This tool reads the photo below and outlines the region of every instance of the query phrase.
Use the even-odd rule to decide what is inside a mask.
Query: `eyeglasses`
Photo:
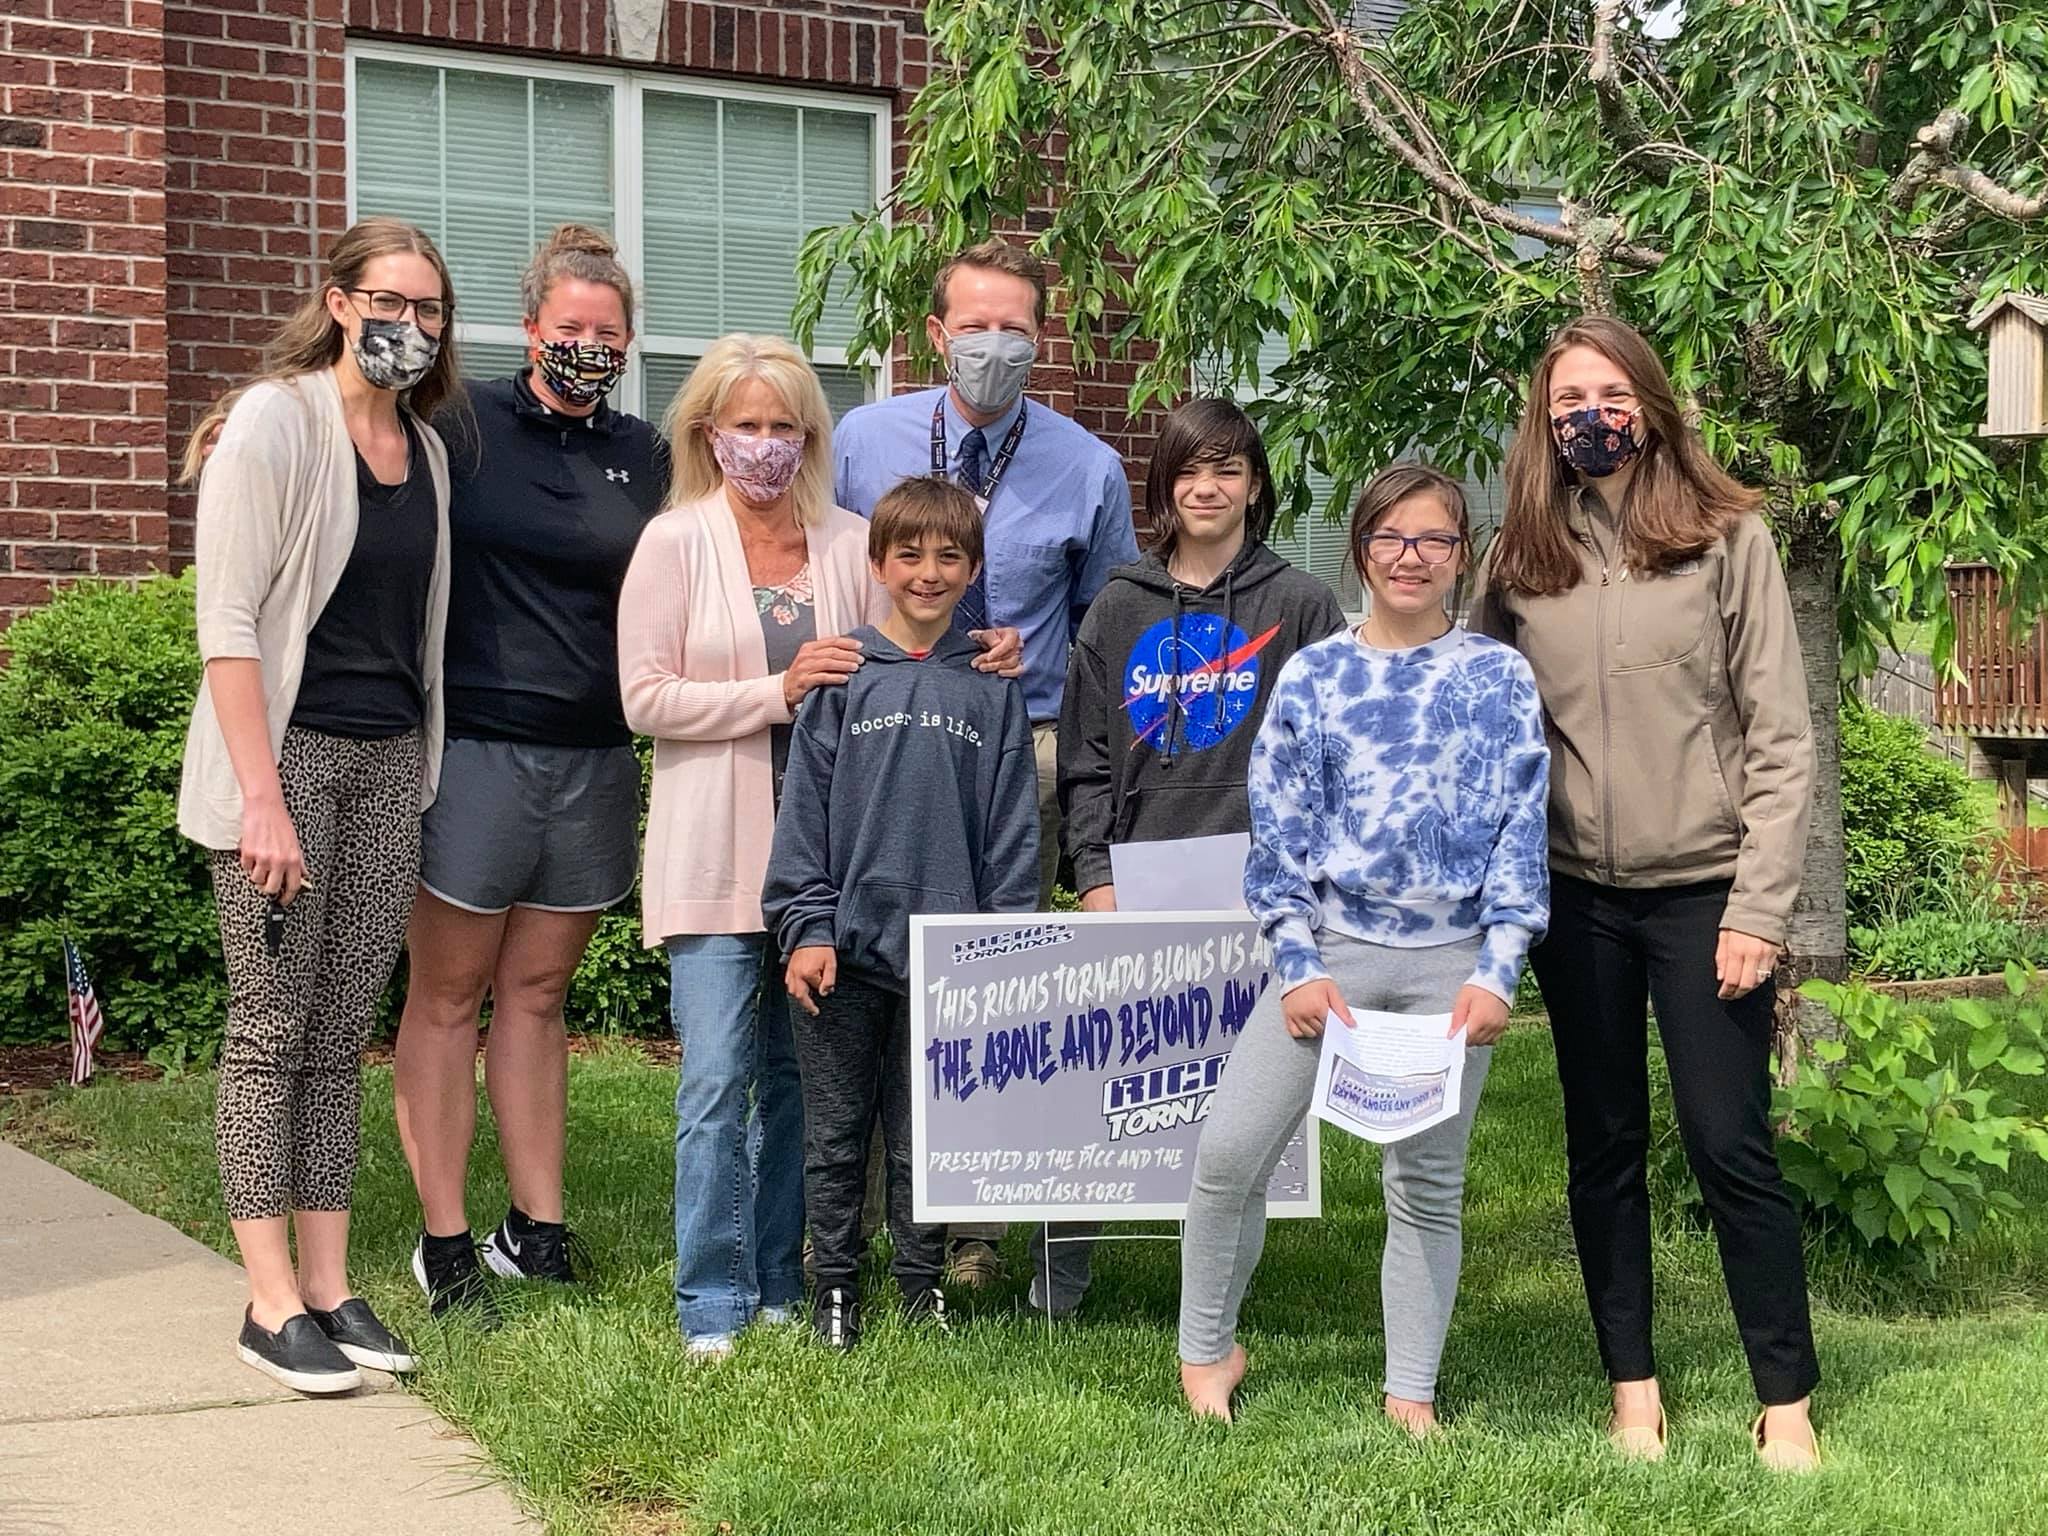
[[[352,295],[362,295],[368,299],[370,317],[394,322],[404,318],[409,309],[423,329],[436,332],[445,324],[453,307],[452,302],[436,298],[414,299],[396,291],[353,288],[344,291]]]
[[[1365,543],[1366,556],[1372,564],[1390,567],[1398,563],[1408,551],[1413,551],[1422,563],[1432,566],[1439,566],[1451,561],[1464,541],[1462,536],[1448,533],[1432,532],[1410,537],[1389,531],[1379,531],[1370,535]]]

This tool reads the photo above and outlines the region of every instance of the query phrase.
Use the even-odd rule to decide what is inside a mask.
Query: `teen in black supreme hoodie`
[[[1280,669],[1295,652],[1344,628],[1345,615],[1327,583],[1281,559],[1262,542],[1275,516],[1276,499],[1264,446],[1250,417],[1233,401],[1201,397],[1171,412],[1158,438],[1146,484],[1150,533],[1142,560],[1117,570],[1088,610],[1072,650],[1059,730],[1058,786],[1064,842],[1084,911],[1116,911],[1109,849],[1115,844],[1250,832],[1247,778],[1252,745]],[[1077,1306],[1089,1282],[1092,1244],[1073,1240],[1092,1229],[1075,1224],[1055,1233],[1050,1274],[1040,1227],[1029,1298],[1034,1307],[1061,1316]]]
[[[859,1340],[860,1230],[868,1140],[878,1107],[882,1118],[894,1275],[909,1313],[944,1327],[944,1227],[913,1222],[910,1154],[912,1099],[908,982],[909,917],[917,914],[1033,912],[1038,891],[1036,774],[1028,710],[1019,683],[972,668],[980,648],[950,627],[953,610],[981,567],[982,522],[974,497],[941,478],[907,480],[883,495],[870,516],[869,559],[895,610],[880,627],[856,629],[863,662],[844,687],[812,690],[795,720],[762,905],[787,958],[805,1113],[805,1202],[814,1255],[813,1329],[824,1342],[843,1350]]]

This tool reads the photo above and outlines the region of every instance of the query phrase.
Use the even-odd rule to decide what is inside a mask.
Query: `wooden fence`
[[[1930,659],[1919,654],[1881,653],[1876,669],[1860,681],[1858,689],[1864,701],[1883,711],[1915,720],[1928,730],[1930,747],[1967,767],[1969,760],[1968,737],[1939,730],[1935,724],[1939,692],[1935,672]]]

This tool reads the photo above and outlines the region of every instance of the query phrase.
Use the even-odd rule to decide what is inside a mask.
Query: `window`
[[[796,295],[796,252],[809,231],[876,206],[887,161],[888,103],[819,93],[756,88],[616,70],[475,58],[406,47],[363,44],[350,47],[350,217],[384,212],[419,224],[440,243],[455,282],[465,374],[501,378],[525,355],[518,283],[537,243],[554,225],[571,219],[612,231],[640,289],[634,364],[615,403],[658,422],[706,344],[735,329],[786,334]],[[867,398],[879,370],[847,352],[854,331],[852,304],[836,293],[817,327],[812,354],[836,416]]]

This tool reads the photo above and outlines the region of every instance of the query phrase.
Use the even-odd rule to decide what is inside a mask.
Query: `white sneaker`
[[[755,1321],[763,1326],[784,1326],[794,1323],[796,1319],[794,1308],[786,1305],[763,1305],[757,1309]]]
[[[685,1341],[685,1355],[691,1362],[715,1362],[731,1358],[736,1352],[736,1338],[732,1333],[692,1334]]]

